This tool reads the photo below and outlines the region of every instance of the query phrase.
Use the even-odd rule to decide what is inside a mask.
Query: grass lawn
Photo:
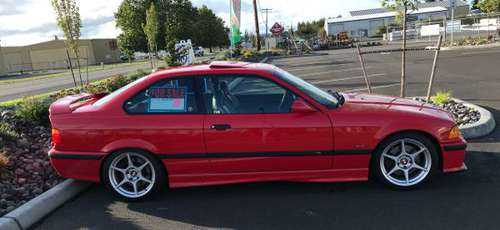
[[[50,74],[23,78],[15,79],[0,80],[0,84],[10,84],[20,82],[28,81],[45,79],[63,76],[70,74],[71,73],[69,70],[60,73]],[[124,67],[134,66],[139,65],[143,65],[149,63],[149,61],[147,60],[140,60],[142,61],[138,61],[130,63],[124,63],[110,64],[104,65],[104,69],[100,66],[89,66],[89,73],[94,72],[96,72],[102,70],[107,70]],[[86,73],[86,67],[82,67],[82,78]],[[76,68],[75,70],[75,78],[78,74]]]

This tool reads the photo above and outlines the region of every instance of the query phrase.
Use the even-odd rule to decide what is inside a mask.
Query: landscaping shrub
[[[130,81],[130,79],[122,75],[117,75],[117,76],[110,78],[109,78],[105,80],[103,85],[105,89],[105,91],[99,91],[102,92],[111,92],[115,91],[131,82]]]
[[[437,105],[442,106],[448,102],[450,101],[451,96],[451,92],[438,92],[436,95],[431,97],[431,102]]]
[[[7,125],[8,124],[0,123],[0,138],[11,141],[17,140],[15,139],[19,138],[19,134],[14,130]]]
[[[0,152],[0,181],[2,181],[7,170],[7,165],[9,162],[9,160],[5,152],[1,151]]]
[[[15,112],[17,117],[24,121],[29,122],[34,122],[41,125],[45,126],[49,126],[49,110],[48,112],[49,107],[52,102],[51,98],[39,99],[41,98],[28,97],[21,101],[17,108]]]

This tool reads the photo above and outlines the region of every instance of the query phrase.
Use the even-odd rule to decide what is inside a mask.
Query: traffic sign
[[[282,34],[284,32],[284,28],[283,26],[276,22],[272,27],[270,30],[270,31],[274,36],[278,36]]]

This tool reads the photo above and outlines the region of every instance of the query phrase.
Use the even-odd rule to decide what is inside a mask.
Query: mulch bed
[[[4,132],[6,128],[15,132],[15,136],[11,135],[5,135],[6,132],[0,133],[0,216],[4,215],[63,181],[56,173],[50,165],[47,153],[50,148],[50,128],[24,122],[20,121],[16,118],[13,109],[0,108],[0,124],[4,127]]]
[[[481,116],[480,112],[472,108],[468,107],[462,103],[454,100],[449,100],[449,101],[445,103],[442,105],[436,105],[451,113],[459,126],[462,126],[475,123],[479,121],[481,117]],[[425,99],[421,98],[417,98],[416,100],[433,104],[435,105],[435,104],[431,102],[427,102]]]

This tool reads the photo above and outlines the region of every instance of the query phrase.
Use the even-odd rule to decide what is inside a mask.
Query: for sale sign
[[[151,88],[149,92],[149,106],[148,111],[153,113],[156,112],[179,112],[177,113],[187,112],[187,87],[158,87],[156,88]]]

